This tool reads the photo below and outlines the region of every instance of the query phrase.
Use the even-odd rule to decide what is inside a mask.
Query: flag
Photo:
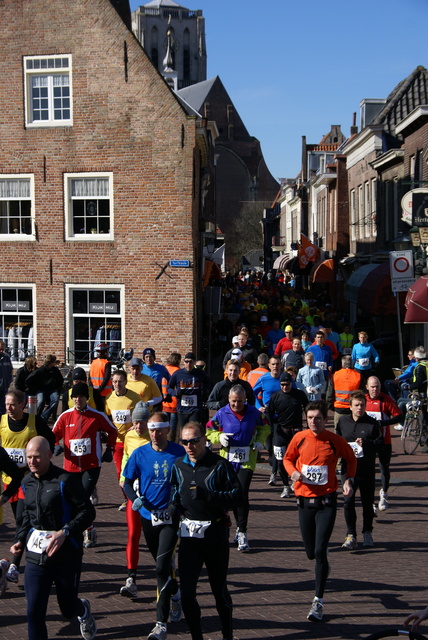
[[[319,257],[319,249],[303,234],[301,234],[301,241],[300,246],[298,250],[299,268],[303,269],[307,266],[309,262],[316,262]]]

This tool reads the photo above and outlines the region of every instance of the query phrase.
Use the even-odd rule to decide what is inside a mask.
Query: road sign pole
[[[399,298],[400,294],[397,290],[394,294],[396,298],[397,312],[398,337],[399,345],[400,368],[403,369],[404,367],[404,355],[403,350],[402,331],[401,326],[400,307],[400,303]]]

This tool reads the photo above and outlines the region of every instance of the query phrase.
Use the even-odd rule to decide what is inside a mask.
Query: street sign
[[[414,281],[413,251],[409,250],[403,251],[394,251],[390,252],[390,270],[392,291],[406,291]]]
[[[170,263],[170,267],[177,267],[186,268],[190,267],[190,260],[170,260],[169,265]]]

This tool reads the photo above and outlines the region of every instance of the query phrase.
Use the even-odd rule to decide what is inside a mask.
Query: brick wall
[[[63,358],[66,346],[65,284],[117,284],[125,287],[124,344],[140,352],[147,345],[155,346],[161,360],[173,349],[184,353],[193,346],[195,281],[193,269],[167,269],[173,280],[164,275],[156,280],[162,266],[171,258],[194,260],[198,240],[195,221],[199,197],[193,193],[193,159],[195,144],[195,123],[185,113],[108,0],[57,0],[47,3],[42,0],[6,0],[0,4],[0,39],[3,79],[0,89],[0,137],[0,174],[34,173],[37,240],[33,242],[1,242],[2,261],[0,283],[33,283],[36,287],[36,343],[39,355],[54,351]],[[26,129],[24,125],[23,55],[72,54],[73,126]],[[113,172],[114,196],[114,240],[104,242],[66,241],[64,217],[64,172]],[[125,43],[127,54],[127,79],[124,59]]]

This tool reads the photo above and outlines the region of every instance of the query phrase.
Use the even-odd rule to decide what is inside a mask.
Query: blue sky
[[[331,124],[340,124],[345,135],[349,134],[353,113],[357,111],[357,124],[359,124],[359,104],[362,98],[386,98],[396,85],[419,65],[428,66],[427,32],[428,28],[428,0],[331,0],[327,3],[311,0],[300,2],[293,0],[200,0],[182,1],[183,6],[193,10],[201,9],[205,18],[208,62],[207,78],[219,75],[250,134],[260,140],[267,165],[275,178],[295,177],[300,169],[302,135],[306,135],[308,143],[317,143],[329,130]],[[132,10],[146,3],[130,0]]]

